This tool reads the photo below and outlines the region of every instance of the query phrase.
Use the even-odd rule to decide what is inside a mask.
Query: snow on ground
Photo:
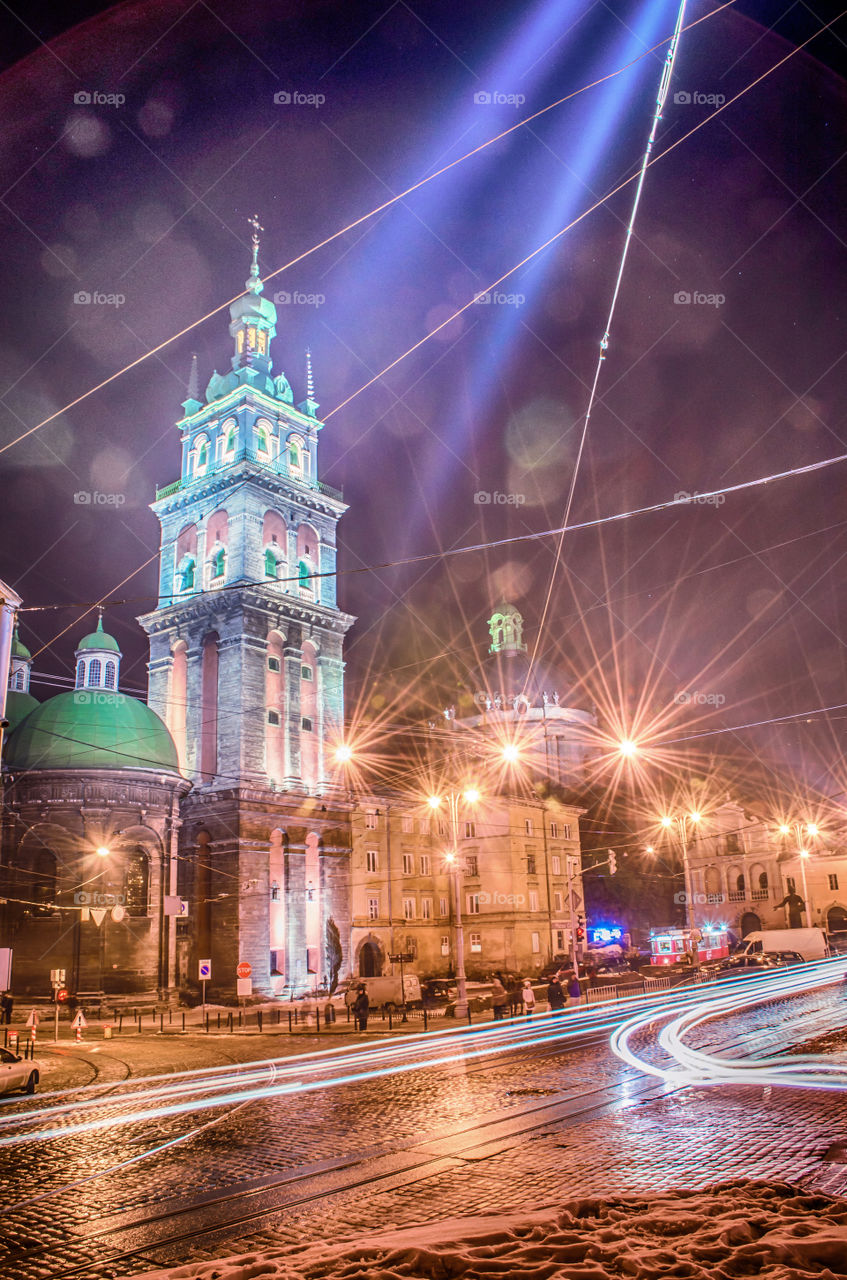
[[[401,1278],[529,1280],[651,1280],[680,1276],[693,1280],[727,1280],[755,1276],[771,1280],[836,1280],[847,1275],[847,1200],[807,1194],[784,1182],[732,1181],[701,1190],[661,1193],[651,1196],[568,1199],[558,1208],[539,1212],[447,1220],[338,1242],[293,1246],[187,1265],[166,1272],[146,1273],[143,1280],[274,1280],[397,1280]]]

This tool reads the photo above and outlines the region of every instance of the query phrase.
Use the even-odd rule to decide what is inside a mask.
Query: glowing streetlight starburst
[[[98,857],[104,858],[109,857],[111,853],[111,851],[108,847],[104,846],[99,846],[96,851]]]
[[[621,755],[627,758],[631,758],[636,755],[638,748],[636,743],[630,739],[624,739],[619,746],[619,750]]]

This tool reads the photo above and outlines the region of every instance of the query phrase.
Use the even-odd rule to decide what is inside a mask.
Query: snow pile
[[[395,1280],[400,1278],[530,1280],[654,1280],[664,1277],[717,1280],[756,1276],[771,1280],[836,1280],[847,1275],[847,1200],[805,1194],[786,1183],[731,1181],[700,1191],[675,1191],[646,1196],[570,1199],[559,1207],[530,1214],[453,1219],[340,1242],[291,1246],[144,1275],[144,1280],[167,1276],[173,1280],[253,1280],[276,1277],[280,1280]]]

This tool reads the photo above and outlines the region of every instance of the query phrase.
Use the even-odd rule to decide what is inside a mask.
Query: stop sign
[[[61,988],[56,990],[56,1000],[59,1002],[63,1002],[67,1000],[69,996],[69,991],[65,988]]]
[[[250,963],[246,961],[241,961],[237,966],[236,972],[238,978],[245,979],[251,977],[252,973],[252,967]]]

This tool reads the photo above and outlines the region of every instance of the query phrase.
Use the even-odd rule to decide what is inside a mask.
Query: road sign
[[[208,981],[211,977],[211,959],[201,959],[198,966],[199,978],[200,981]]]
[[[389,954],[389,961],[392,963],[407,964],[412,963],[415,957],[413,953],[409,952],[405,952],[401,953]]]
[[[69,990],[66,988],[60,988],[56,990],[55,995],[56,1001],[61,1003],[66,1001],[69,996]]]
[[[81,1010],[76,1015],[71,1024],[72,1029],[77,1030],[81,1030],[87,1026],[87,1022]]]
[[[249,978],[237,978],[237,996],[240,998],[252,996],[252,979],[248,977]]]
[[[66,969],[53,969],[50,974],[51,980],[51,984],[55,987],[60,987],[64,986],[66,979]]]
[[[107,908],[90,908],[89,911],[90,917],[94,922],[96,926],[100,926],[107,913]]]
[[[252,972],[252,965],[246,961],[240,961],[237,966],[236,971],[238,979],[247,979],[251,978]]]
[[[32,1028],[37,1027],[39,1022],[39,1017],[38,1012],[34,1009],[32,1009],[26,1022],[26,1026]]]

